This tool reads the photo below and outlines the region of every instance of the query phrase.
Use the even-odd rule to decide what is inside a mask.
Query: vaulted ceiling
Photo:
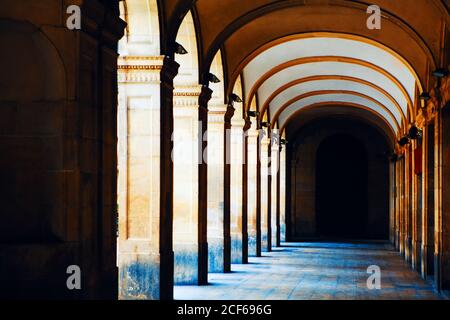
[[[302,109],[308,110],[315,106],[325,106],[340,105],[340,114],[345,110],[365,110],[358,115],[369,113],[383,120],[383,126],[388,127],[391,135],[398,136],[407,130],[409,123],[414,121],[414,107],[421,92],[430,90],[434,80],[430,75],[435,68],[448,64],[450,53],[444,44],[449,42],[450,15],[445,0],[373,0],[370,4],[378,5],[382,11],[381,30],[369,30],[366,25],[368,4],[362,1],[334,0],[196,0],[161,0],[165,19],[167,40],[172,41],[186,13],[191,10],[195,21],[199,47],[199,57],[201,72],[206,73],[218,50],[222,51],[224,57],[227,94],[231,92],[237,78],[243,74],[244,93],[247,107],[253,98],[257,99],[260,113],[268,114],[273,126],[284,127],[292,119],[298,117]]]

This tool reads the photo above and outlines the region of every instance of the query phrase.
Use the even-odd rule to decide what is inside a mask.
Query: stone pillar
[[[405,258],[407,262],[411,263],[411,240],[412,240],[410,231],[410,227],[411,221],[410,222],[411,212],[411,189],[412,185],[411,176],[411,155],[410,148],[409,145],[405,153],[405,168],[404,166],[405,174],[404,182],[405,186],[405,194],[404,221],[403,219],[404,227],[404,238]]]
[[[421,145],[419,145],[418,141],[414,141],[411,146],[412,167],[411,168],[411,193],[412,197],[410,201],[411,201],[411,228],[410,226],[411,234],[411,265],[414,270],[420,270],[420,254],[421,238],[419,234],[420,228],[419,224],[420,218],[418,214],[419,200],[420,202],[418,189],[420,177],[416,174],[416,165],[415,153],[416,148],[421,148]]]
[[[202,90],[201,86],[180,87],[176,86],[174,96],[174,132],[173,136],[174,146],[173,156],[174,170],[173,238],[174,254],[174,280],[176,284],[203,284],[205,273],[204,261],[208,259],[205,253],[206,241],[206,216],[204,212],[206,199],[205,195],[206,189],[205,173],[203,169],[204,162],[203,155],[203,134],[205,125],[204,116],[199,101]]]
[[[260,202],[261,235],[261,247],[262,251],[267,252],[271,251],[271,221],[269,209],[269,175],[269,158],[269,150],[270,140],[267,136],[267,131],[264,136],[261,140],[260,145],[260,195],[259,204]]]
[[[450,290],[450,195],[450,108],[450,80],[446,80],[447,89],[443,96],[449,98],[449,100],[443,100],[443,107],[439,112],[438,140],[439,144],[438,161],[438,167],[435,176],[439,179],[436,190],[437,196],[435,228],[436,228],[435,238],[437,241],[435,251],[437,253],[435,259],[435,266],[438,266],[438,288],[441,290]]]
[[[208,254],[207,231],[207,208],[208,210],[207,203],[208,198],[207,194],[208,188],[207,189],[208,180],[207,176],[208,172],[207,167],[207,148],[208,146],[206,134],[208,129],[208,103],[211,99],[213,91],[206,86],[202,86],[199,98],[199,110],[198,114],[199,132],[199,147],[198,178],[198,215],[199,219],[198,232],[198,244],[199,242],[198,255],[199,266],[198,275],[198,285],[208,285]]]
[[[286,213],[287,207],[286,202],[288,195],[286,188],[287,170],[286,146],[280,146],[280,157],[279,180],[279,196],[278,196],[280,204],[279,208],[280,212],[279,216],[280,222],[280,242],[284,242],[287,240],[286,219]]]
[[[164,271],[173,269],[171,212],[162,209],[172,205],[172,197],[161,196],[167,192],[172,195],[171,189],[162,191],[161,187],[172,186],[172,183],[160,183],[167,178],[160,173],[167,172],[167,166],[171,166],[170,154],[172,148],[164,148],[165,141],[171,141],[166,126],[172,127],[173,121],[171,107],[173,88],[172,82],[178,70],[178,64],[172,60],[162,57],[124,57],[119,60],[119,75],[118,156],[119,177],[118,181],[119,223],[118,251],[119,279],[119,299],[172,299],[173,275]],[[161,239],[170,239],[170,241],[161,241]],[[162,152],[168,153],[161,157]]]
[[[400,168],[400,162],[397,158],[395,164],[394,162],[395,174],[394,186],[395,198],[395,246],[400,252],[400,221],[401,199],[401,189]]]
[[[443,203],[444,199],[444,178],[443,174],[444,170],[443,155],[444,152],[443,147],[443,136],[444,122],[442,118],[442,111],[439,107],[435,119],[435,216],[434,231],[435,235],[434,250],[435,283],[439,291],[443,286],[443,271],[442,265],[443,249],[442,232],[444,212]]]
[[[434,175],[434,157],[430,155],[430,141],[434,141],[434,135],[434,131],[429,130],[434,127],[429,125],[423,129],[423,153],[422,157],[423,165],[423,176],[424,178],[422,188],[423,203],[422,210],[422,238],[421,255],[422,259],[421,264],[421,273],[423,278],[427,278],[430,273],[434,271],[433,263],[434,257],[433,253],[434,251],[434,222],[429,218],[434,218],[434,214],[430,215],[430,211],[433,210],[434,205],[431,205],[430,197],[434,195],[432,191],[434,188],[434,179],[432,178]],[[430,167],[432,167],[432,174],[430,174]],[[430,134],[433,138],[433,139],[430,139]],[[432,256],[432,260],[428,258]]]
[[[230,205],[231,237],[231,263],[244,263],[244,248],[247,244],[244,244],[244,233],[243,198],[243,185],[244,181],[243,177],[244,155],[244,129],[245,121],[241,119],[233,119],[231,123],[230,154],[231,152],[230,165],[231,174],[230,191]]]
[[[44,4],[25,1],[3,1],[0,16],[0,40],[2,44],[0,111],[0,198],[2,202],[2,222],[0,226],[0,297],[15,299],[117,299],[116,237],[117,225],[116,191],[117,173],[116,117],[117,113],[117,42],[122,37],[125,24],[119,18],[118,1],[110,1],[106,6],[95,0],[77,1],[83,15],[81,30],[69,30],[66,25],[66,5],[60,1],[48,1]],[[80,266],[82,290],[69,290],[66,284],[68,266]]]
[[[244,137],[243,142],[244,146],[243,151],[243,156],[244,162],[242,166],[242,233],[243,231],[242,248],[243,252],[242,257],[243,263],[248,263],[249,251],[249,225],[248,221],[249,219],[248,212],[249,204],[248,206],[249,186],[249,178],[249,161],[248,142],[249,138],[248,135],[248,131],[251,127],[251,122],[249,118],[246,118],[243,130],[243,135]]]
[[[257,205],[258,199],[257,194],[258,158],[258,131],[254,128],[250,128],[247,132],[247,195],[248,239],[248,256],[261,256],[261,249],[259,240],[261,231],[260,230]]]
[[[232,104],[227,105],[227,110],[225,114],[225,123],[223,135],[224,137],[225,147],[224,145],[225,150],[223,159],[224,165],[224,272],[231,272],[231,203],[231,136],[231,120],[233,117],[235,110]]]
[[[280,205],[279,198],[280,194],[279,183],[279,145],[272,139],[271,147],[270,160],[269,171],[270,169],[270,184],[271,182],[270,192],[269,196],[271,197],[271,241],[272,247],[276,247],[280,246]]]
[[[404,154],[400,157],[399,166],[399,190],[400,196],[399,203],[399,227],[400,231],[399,242],[400,253],[404,256],[406,251],[405,246],[405,223],[404,218],[406,210],[405,193],[405,183],[406,185],[405,176],[405,158]]]
[[[227,111],[227,105],[210,105],[208,113],[208,129],[207,136],[208,144],[207,153],[208,181],[207,185],[208,191],[207,214],[208,228],[208,262],[209,272],[223,272],[230,268],[224,264],[230,260],[225,258],[226,245],[229,245],[228,237],[229,225],[226,225],[229,217],[225,217],[225,203],[224,199],[225,193],[225,181],[224,177],[225,169],[225,115]]]
[[[437,276],[439,266],[435,264],[436,248],[436,244],[438,240],[436,237],[436,221],[438,213],[437,208],[440,195],[437,189],[440,183],[439,177],[437,176],[439,168],[438,164],[439,144],[438,139],[439,133],[437,130],[439,121],[436,117],[432,124],[429,125],[425,131],[425,133],[428,137],[427,142],[428,146],[427,157],[427,191],[428,195],[427,208],[427,244],[426,248],[427,254],[427,275]]]

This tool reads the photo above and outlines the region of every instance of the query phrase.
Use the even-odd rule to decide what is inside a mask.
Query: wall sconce
[[[434,71],[433,72],[433,76],[437,77],[438,78],[443,78],[448,76],[449,74],[449,70],[444,68],[438,68]]]
[[[231,101],[239,103],[242,103],[243,101],[237,94],[233,93],[231,93],[229,97]]]
[[[173,50],[175,54],[184,55],[188,53],[188,52],[182,45],[177,42],[174,42],[173,49]]]
[[[286,139],[281,139],[280,141],[281,145],[286,145],[288,143]]]
[[[407,136],[405,136],[399,140],[398,143],[401,147],[403,147],[410,143],[410,138]]]
[[[208,81],[212,83],[219,83],[221,82],[219,78],[212,73],[209,73],[208,76]]]
[[[426,102],[431,99],[431,97],[428,92],[422,92],[420,96],[419,97],[422,101]]]
[[[408,135],[409,139],[415,140],[421,138],[423,135],[423,130],[414,125],[409,129],[409,133]]]
[[[255,117],[255,118],[259,116],[259,111],[248,111],[247,113],[249,117]]]
[[[274,132],[272,132],[270,136],[271,140],[272,145],[273,144],[278,144],[276,145],[280,144],[280,135],[278,133]]]

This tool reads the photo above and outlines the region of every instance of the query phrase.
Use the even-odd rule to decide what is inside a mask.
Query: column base
[[[271,248],[268,235],[267,233],[263,233],[261,236],[261,251],[264,252],[270,252],[271,250]]]
[[[223,239],[219,238],[215,238],[209,237],[208,240],[208,272],[215,273],[221,273],[225,272],[224,261],[224,243]]]
[[[160,255],[156,253],[144,254],[125,254],[121,253],[119,259],[119,299],[124,300],[158,300],[161,298],[160,293]]]
[[[280,241],[282,242],[286,242],[286,225],[283,223],[281,223],[280,226]]]
[[[244,263],[243,258],[243,238],[241,234],[232,234],[231,237],[231,263],[237,264],[241,264]]]
[[[258,235],[249,233],[248,238],[248,256],[251,257],[260,257],[261,255],[258,248],[258,241],[257,236]]]
[[[174,285],[199,285],[199,248],[198,244],[174,244]]]

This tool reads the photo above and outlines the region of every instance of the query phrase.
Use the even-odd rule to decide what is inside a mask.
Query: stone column
[[[224,272],[231,272],[231,203],[231,136],[231,119],[234,117],[235,109],[232,104],[227,105],[227,110],[225,114],[225,123],[223,135],[224,137],[225,147],[224,145],[225,151],[223,156],[224,168],[224,236]]]
[[[207,150],[208,144],[206,135],[208,128],[208,104],[212,96],[212,90],[206,86],[202,86],[199,98],[199,109],[198,114],[199,132],[198,149],[199,147],[198,162],[198,224],[198,244],[199,242],[198,253],[199,268],[198,271],[198,285],[208,285],[208,254],[207,231],[207,208],[208,193],[207,183],[208,185]]]
[[[257,191],[258,161],[258,131],[254,128],[250,128],[247,132],[247,200],[248,234],[248,256],[259,256],[261,255],[259,239],[260,237],[260,229],[257,209],[258,203]]]
[[[390,206],[389,215],[389,239],[390,243],[395,245],[395,215],[396,211],[395,202],[395,168],[395,163],[391,161],[389,165],[389,199],[390,203],[389,208]]]
[[[204,275],[204,260],[208,258],[205,253],[206,223],[204,211],[205,205],[200,202],[205,200],[206,182],[201,179],[206,176],[203,170],[203,141],[204,123],[199,121],[203,118],[199,101],[202,90],[201,86],[180,87],[176,86],[174,96],[174,132],[173,136],[174,146],[173,156],[174,170],[173,238],[174,244],[174,280],[176,284],[200,284],[204,279],[199,277]]]
[[[269,169],[270,171],[270,181],[271,185],[270,192],[269,196],[271,197],[271,241],[272,247],[279,246],[280,244],[280,203],[279,198],[280,194],[279,183],[279,146],[272,138],[271,149],[271,153]]]
[[[401,181],[400,176],[400,168],[399,170],[400,164],[399,159],[396,159],[396,162],[394,163],[395,175],[394,185],[395,199],[395,246],[400,252],[400,220],[401,200],[400,202],[401,196],[401,189],[400,185]]]
[[[267,131],[260,143],[260,198],[258,201],[260,202],[261,236],[261,247],[262,251],[267,252],[271,251],[271,222],[269,208],[269,174],[268,170],[269,162],[268,164],[269,150],[270,140],[267,136]]]
[[[224,158],[225,160],[225,115],[227,111],[227,105],[210,105],[208,113],[208,128],[207,137],[208,143],[207,154],[208,180],[207,184],[208,192],[207,210],[208,258],[208,272],[223,272],[229,268],[225,266],[225,248],[226,238],[225,233],[229,230],[229,226],[226,226],[227,219],[224,208],[225,183],[224,179],[225,167]]]
[[[170,184],[160,182],[167,177],[160,174],[167,171],[166,167],[172,165],[167,155],[161,156],[162,152],[171,153],[171,149],[164,148],[164,144],[170,139],[166,126],[172,127],[172,117],[171,104],[165,103],[172,98],[173,90],[172,81],[178,70],[178,64],[172,60],[162,57],[126,57],[119,60],[119,92],[118,139],[119,145],[118,156],[119,177],[118,181],[119,223],[118,254],[120,299],[170,299],[172,295],[172,275],[163,272],[173,269],[171,214],[164,209],[167,205],[171,206],[172,199],[160,196],[168,191],[160,189]],[[170,239],[170,241],[161,241],[161,239]]]
[[[243,259],[243,263],[248,263],[249,251],[249,218],[248,214],[249,210],[248,200],[249,192],[248,193],[249,187],[249,155],[248,151],[249,147],[248,141],[249,139],[248,135],[248,131],[251,127],[252,123],[251,124],[250,118],[245,118],[245,124],[243,130],[244,140],[243,138],[244,147],[243,154],[244,162],[242,166],[242,202],[242,225],[243,237],[242,241]]]
[[[405,153],[404,179],[404,194],[405,198],[404,205],[404,214],[403,218],[404,236],[404,246],[405,250],[404,255],[405,253],[405,258],[408,263],[411,262],[411,246],[410,223],[411,205],[410,201],[411,201],[410,195],[411,185],[410,170],[411,158],[410,160],[411,155],[409,145]]]
[[[286,201],[288,196],[286,188],[286,181],[287,177],[286,175],[287,171],[287,167],[286,146],[280,146],[280,157],[279,180],[279,196],[278,196],[280,204],[279,208],[280,212],[279,216],[280,222],[280,242],[284,242],[287,238],[286,221],[286,209],[287,211]]]
[[[438,144],[438,152],[436,158],[438,167],[436,168],[435,177],[437,177],[436,191],[435,237],[436,241],[435,254],[435,266],[439,266],[437,282],[439,290],[450,290],[450,195],[450,103],[450,78],[443,79],[440,89],[441,88],[440,98],[442,106],[438,113],[438,117],[437,136],[436,140]]]
[[[69,30],[66,25],[66,2],[60,1],[35,2],[23,1],[2,1],[0,38],[2,44],[0,115],[1,140],[0,147],[0,197],[2,204],[0,232],[0,297],[12,299],[117,299],[116,239],[117,225],[117,145],[116,141],[117,93],[117,42],[123,35],[124,23],[119,19],[118,2],[113,1],[103,4],[98,1],[85,0],[75,2],[82,8],[81,30]],[[80,267],[82,290],[69,290],[66,284],[68,267],[73,265]]]
[[[406,211],[405,194],[405,158],[403,153],[398,163],[399,165],[398,172],[399,170],[399,198],[400,196],[399,203],[399,228],[400,232],[399,239],[399,245],[400,253],[405,257],[405,227],[404,216]]]
[[[416,165],[415,153],[416,148],[420,147],[417,141],[414,141],[411,146],[412,167],[411,168],[411,193],[412,197],[410,201],[411,201],[411,228],[410,226],[411,234],[411,264],[413,269],[416,270],[420,269],[420,261],[419,257],[420,253],[420,238],[418,232],[420,230],[418,225],[419,221],[418,211],[419,201],[418,193],[419,178],[416,172]]]
[[[434,160],[429,153],[430,147],[429,143],[431,134],[434,138],[434,132],[431,133],[430,126],[425,126],[423,133],[423,153],[422,157],[423,165],[423,176],[424,178],[422,188],[423,203],[422,210],[422,238],[421,255],[422,259],[421,264],[421,273],[423,278],[427,278],[428,274],[434,269],[432,264],[434,260],[427,258],[431,256],[434,258],[432,254],[434,250],[434,242],[433,244],[434,234],[433,221],[429,221],[432,215],[429,214],[433,207],[434,206],[430,206],[430,198],[434,193],[428,189],[434,188],[434,182],[430,173],[430,164],[432,164],[434,173]]]
[[[435,235],[434,250],[435,283],[439,291],[443,286],[444,270],[442,265],[443,259],[443,227],[444,209],[444,186],[445,182],[444,175],[444,168],[445,164],[443,162],[444,146],[443,141],[444,135],[443,131],[445,127],[442,115],[442,111],[439,107],[435,118],[435,216],[434,231]]]
[[[231,176],[230,189],[230,205],[231,237],[231,263],[244,263],[244,248],[246,245],[244,242],[244,229],[243,190],[244,176],[243,172],[244,164],[244,131],[245,121],[242,119],[233,119],[231,122],[231,127],[230,150],[231,154],[230,163]]]

